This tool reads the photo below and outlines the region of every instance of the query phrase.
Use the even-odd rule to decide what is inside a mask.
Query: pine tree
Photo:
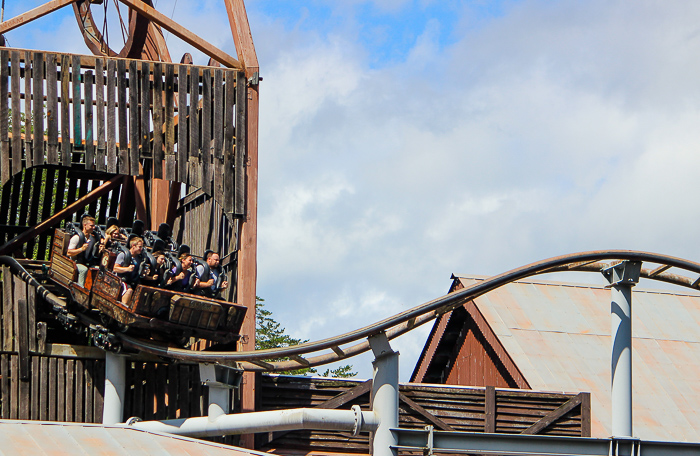
[[[272,312],[264,308],[264,299],[256,296],[256,335],[255,348],[257,350],[287,347],[307,342],[307,340],[296,339],[285,333],[285,328],[273,318]],[[345,365],[331,370],[327,369],[323,375],[324,377],[347,378],[356,376],[357,372],[352,371],[352,365]],[[286,374],[299,375],[314,374],[318,371],[313,368],[304,368],[296,370],[280,372]],[[285,360],[289,358],[279,358],[274,361]]]

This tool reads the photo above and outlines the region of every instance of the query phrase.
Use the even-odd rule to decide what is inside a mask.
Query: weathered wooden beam
[[[372,387],[372,380],[367,380],[359,385],[340,394],[327,401],[324,402],[318,405],[317,408],[326,409],[335,409],[346,404],[351,401],[369,392]]]
[[[253,42],[249,24],[243,0],[225,0],[225,4],[227,12],[235,46],[239,60],[243,63],[247,76],[251,77],[255,72],[259,71],[259,65]]]
[[[403,394],[399,392],[399,400],[402,402],[429,422],[434,426],[442,430],[447,431],[454,431],[456,430],[426,410],[421,406]]]
[[[3,34],[14,29],[53,12],[63,7],[73,3],[77,0],[53,0],[6,21],[0,23],[0,34]]]
[[[140,0],[119,0],[149,19],[155,22],[165,29],[202,52],[231,68],[241,69],[242,66],[240,62],[226,53],[177,23]]]
[[[95,189],[46,220],[17,236],[12,239],[0,247],[0,255],[5,255],[13,251],[28,240],[38,235],[60,223],[68,214],[71,214],[81,209],[121,184],[123,176],[116,176]]]
[[[582,401],[582,395],[577,395],[566,402],[556,409],[550,412],[528,428],[521,433],[523,434],[538,434],[576,407],[581,405]]]

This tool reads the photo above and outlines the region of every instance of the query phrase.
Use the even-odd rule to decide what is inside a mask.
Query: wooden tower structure
[[[178,242],[189,245],[194,255],[201,255],[208,249],[219,252],[230,282],[227,299],[248,308],[238,349],[254,350],[255,333],[256,255],[258,162],[258,94],[259,68],[243,0],[221,0],[226,8],[237,56],[233,57],[155,9],[152,0],[54,0],[0,23],[0,35],[63,8],[72,8],[91,56],[0,47],[0,253],[21,260],[24,266],[39,271],[49,258],[53,229],[90,212],[100,225],[115,216],[123,227],[141,219],[148,229],[156,230],[161,222],[169,223]],[[11,355],[23,350],[38,350],[51,342],[50,336],[35,330],[40,320],[31,290],[13,279],[5,267],[3,278],[3,353]],[[210,57],[206,65],[195,65],[188,53],[177,63],[173,63],[163,35],[163,29]],[[95,10],[104,9],[103,21],[121,19],[126,33],[123,42],[111,44]],[[254,410],[254,374],[244,374],[241,411]],[[44,361],[28,357],[17,362],[16,371],[8,364],[1,374],[4,382],[10,382],[9,371],[30,375],[22,368]],[[98,378],[97,360],[89,365]],[[19,334],[30,342],[21,347]],[[128,9],[128,14],[115,14],[119,8]],[[88,378],[87,371],[70,373]],[[65,418],[75,418],[75,407]]]

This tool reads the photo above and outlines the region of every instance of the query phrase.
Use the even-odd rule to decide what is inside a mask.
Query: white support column
[[[631,326],[632,306],[632,288],[638,281],[641,268],[641,262],[635,261],[626,261],[603,270],[603,274],[610,283],[611,291],[611,330],[612,342],[611,375],[612,423],[612,437],[633,437],[632,387],[632,330]]]
[[[231,390],[238,387],[240,383],[242,374],[241,370],[221,365],[208,363],[200,363],[199,366],[200,379],[203,385],[208,386],[209,390],[208,416],[212,421],[222,415],[230,413],[231,405]]]
[[[397,451],[390,447],[398,445],[398,439],[390,430],[399,426],[399,392],[398,387],[399,365],[399,353],[392,351],[386,333],[382,332],[368,338],[370,345],[375,356],[373,363],[372,408],[374,413],[380,424],[372,436],[371,456],[397,456]]]
[[[110,352],[106,352],[105,363],[105,383],[104,402],[102,423],[106,425],[111,425],[123,422],[123,412],[125,392],[125,357]]]

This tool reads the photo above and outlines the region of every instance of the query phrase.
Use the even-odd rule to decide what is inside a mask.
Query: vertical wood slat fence
[[[244,215],[245,168],[246,80],[242,72],[222,68],[29,51],[3,48],[0,52],[0,182],[4,185],[23,168],[44,165],[60,165],[117,174],[140,175],[146,173],[156,178],[182,182],[201,189],[216,200],[227,212],[237,216]]]
[[[101,423],[102,419],[105,372],[104,352],[96,348],[62,345],[76,349],[72,354],[67,351],[56,355],[58,345],[47,344],[45,326],[36,310],[40,308],[34,288],[12,274],[7,267],[2,267],[2,285],[0,295],[0,418]],[[124,420],[132,416],[148,419],[169,419],[205,415],[208,401],[208,390],[200,384],[198,365],[135,360],[127,362]]]

